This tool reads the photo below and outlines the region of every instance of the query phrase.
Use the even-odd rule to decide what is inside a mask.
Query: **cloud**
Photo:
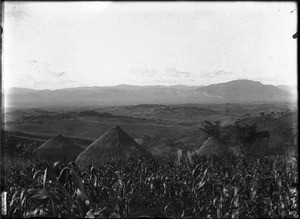
[[[207,78],[212,78],[214,77],[228,75],[233,74],[233,72],[229,72],[221,70],[216,70],[218,71],[207,72],[202,74],[202,77]]]
[[[23,79],[22,81],[18,81],[18,86],[24,87],[23,86],[32,88],[37,89],[52,89],[53,87],[58,88],[60,87],[61,88],[72,86],[82,86],[82,85],[79,81],[66,78],[60,79],[58,80],[54,78],[39,77],[36,75],[32,76],[25,74],[23,74]]]
[[[137,74],[141,76],[148,77],[155,77],[153,76],[157,75],[158,71],[154,70],[155,69],[141,68],[138,68],[134,69],[130,69],[130,70],[133,74]]]
[[[28,13],[25,11],[28,11],[28,9],[24,3],[6,2],[4,6],[5,8],[5,13],[8,17],[16,20],[16,21],[25,19],[30,17]]]
[[[33,71],[33,72],[37,72],[42,75],[50,75],[56,77],[54,78],[59,78],[65,76],[67,76],[67,71],[62,71],[58,69],[52,67],[49,63],[45,62],[40,62],[36,60],[31,60],[26,62],[28,64],[29,64]]]
[[[221,75],[225,75],[232,74],[232,72],[228,72],[221,70],[214,72],[214,75],[218,75],[217,76]]]
[[[174,68],[169,68],[165,69],[165,74],[173,77],[190,77],[192,74],[189,72],[185,72],[179,71]]]
[[[67,72],[68,71],[64,71],[56,74],[58,75],[56,76],[60,77],[65,76]]]
[[[39,89],[56,88],[60,87],[81,86],[81,83],[73,78],[69,74],[67,70],[61,69],[58,64],[52,64],[33,59],[25,62],[26,67],[24,68],[27,70],[21,71],[21,75],[17,78],[22,78],[22,80],[16,81],[17,77],[15,77],[15,81],[22,87],[29,87]]]
[[[67,80],[57,81],[35,81],[36,84],[41,85],[64,85],[68,84],[69,85],[71,84],[76,85],[80,85],[80,82],[75,80],[71,80],[65,79]]]
[[[39,63],[35,60],[31,60],[26,63],[32,64],[36,64]]]

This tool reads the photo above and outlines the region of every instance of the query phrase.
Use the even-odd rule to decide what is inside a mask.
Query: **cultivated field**
[[[180,163],[175,164],[167,160],[161,160],[160,162],[146,161],[133,156],[121,167],[116,163],[109,163],[100,169],[92,168],[81,172],[74,163],[63,165],[57,162],[53,166],[43,162],[20,171],[13,169],[7,174],[4,180],[5,189],[8,193],[8,217],[33,217],[40,216],[53,217],[108,218],[131,217],[206,218],[285,218],[298,217],[297,206],[298,199],[296,187],[298,183],[297,170],[297,161],[284,157],[266,157],[262,159],[234,158],[220,161],[196,159],[187,161],[182,159]]]

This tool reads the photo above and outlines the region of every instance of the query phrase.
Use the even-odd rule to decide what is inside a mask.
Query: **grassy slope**
[[[258,103],[256,104],[219,104],[185,105],[147,105],[99,108],[93,109],[99,112],[107,112],[117,116],[113,118],[79,117],[76,119],[63,120],[59,119],[42,120],[41,122],[25,121],[21,119],[17,119],[18,123],[7,123],[4,129],[12,131],[18,131],[34,135],[38,138],[42,136],[44,137],[39,139],[47,139],[58,133],[74,138],[84,139],[89,140],[80,144],[84,147],[88,146],[90,141],[94,140],[103,134],[114,125],[120,125],[122,129],[134,138],[141,142],[145,136],[149,136],[152,140],[146,145],[151,148],[155,148],[160,151],[168,150],[173,147],[165,147],[165,144],[168,139],[175,142],[173,149],[184,147],[197,147],[203,143],[199,135],[198,126],[205,120],[214,121],[219,120],[224,124],[231,123],[247,114],[251,114],[251,118],[245,120],[245,122],[256,122],[260,124],[259,127],[266,126],[262,129],[274,127],[268,119],[264,123],[261,117],[256,117],[261,112],[276,112],[284,111],[290,107],[284,104],[274,104]],[[290,125],[293,121],[297,121],[293,116],[292,120],[287,114],[283,114],[281,119]],[[17,115],[31,114],[31,111],[18,111]],[[53,111],[48,113],[54,115],[58,111]],[[35,110],[33,115],[40,115]]]

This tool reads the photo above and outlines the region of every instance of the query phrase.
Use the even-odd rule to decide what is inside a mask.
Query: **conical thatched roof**
[[[209,137],[209,135],[205,132],[203,130],[199,129],[198,131],[197,129],[197,134],[192,135],[194,136],[189,136],[181,138],[178,139],[174,141],[175,145],[175,146],[179,147],[184,151],[182,152],[187,153],[188,150],[193,151],[198,149],[198,146],[203,144]]]
[[[113,160],[116,161],[124,160],[129,157],[130,153],[137,153],[146,158],[146,159],[150,159],[152,156],[145,148],[141,146],[118,126],[114,126],[114,127],[105,133],[100,137],[96,140],[81,153],[77,158],[75,162],[80,169],[84,169],[90,166],[94,166],[98,167],[102,166],[105,162]]]
[[[209,137],[198,150],[196,150],[194,154],[199,155],[197,156],[214,157],[220,157],[229,154],[230,152],[225,144],[221,143],[216,137]]]
[[[74,161],[79,154],[83,151],[83,149],[77,145],[73,143],[68,139],[60,134],[54,136],[44,143],[38,148],[33,152],[34,157],[39,160],[45,160],[58,161],[67,162]]]

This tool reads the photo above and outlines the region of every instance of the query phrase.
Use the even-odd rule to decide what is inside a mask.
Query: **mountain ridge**
[[[154,88],[158,87],[175,88],[188,88],[186,87],[193,88],[202,87],[206,85],[197,85],[199,86],[191,85],[185,85],[181,84],[173,85],[135,85],[121,84],[117,84],[119,85],[107,86],[89,86],[71,87],[67,88],[51,89],[38,89],[19,87],[14,87],[6,88],[7,91],[17,89],[15,90],[34,91],[46,91],[44,90],[50,91],[65,90],[84,89],[89,89],[108,88],[124,88],[128,87],[137,88]]]
[[[67,88],[52,90],[37,90],[26,88],[12,88],[6,95],[9,105],[24,106],[40,106],[65,105],[69,106],[88,105],[117,105],[140,104],[179,104],[217,102],[238,102],[261,101],[285,101],[294,96],[290,93],[273,85],[265,85],[258,81],[254,81],[244,79],[203,86],[173,85],[169,86],[159,85],[142,86],[121,84],[114,86],[99,86],[87,87]]]

